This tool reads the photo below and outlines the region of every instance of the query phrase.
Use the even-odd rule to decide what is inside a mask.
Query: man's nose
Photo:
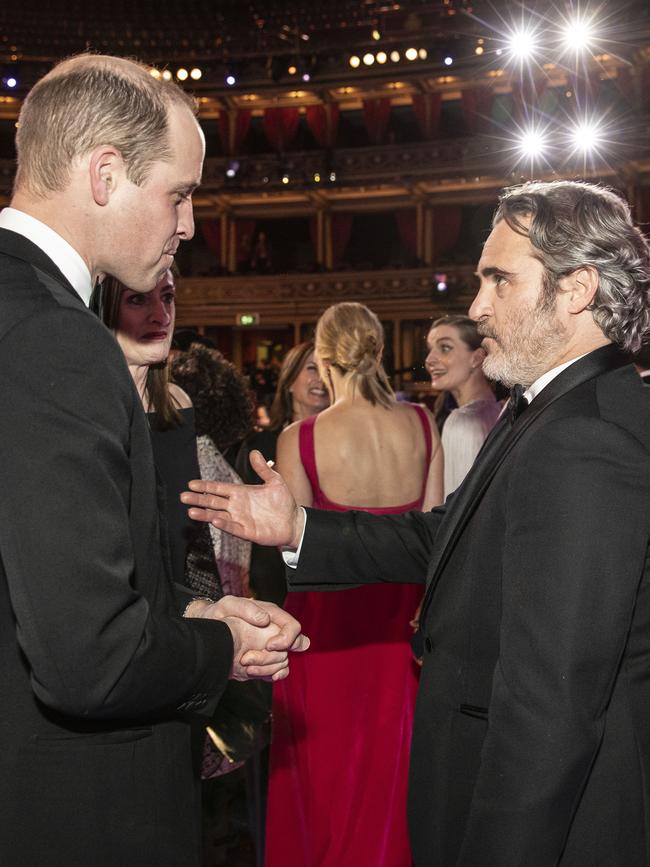
[[[177,230],[177,234],[184,240],[189,240],[194,236],[195,228],[193,212],[193,205],[190,197],[181,203]]]
[[[477,320],[483,317],[490,316],[493,314],[491,293],[488,287],[482,285],[478,290],[476,295],[469,309],[468,314],[472,319]]]

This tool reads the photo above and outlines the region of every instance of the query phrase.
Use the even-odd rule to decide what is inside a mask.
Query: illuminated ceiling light
[[[428,52],[425,48],[421,48],[418,52],[418,55],[421,60],[426,60],[428,56]]]
[[[296,75],[297,71],[297,67],[293,64],[292,64],[288,67],[287,71],[289,75]]]
[[[484,49],[482,45],[477,45],[477,47],[475,49],[475,54],[480,56],[481,55],[484,53]]]
[[[407,60],[412,61],[416,60],[418,55],[417,48],[411,48],[406,49],[405,56]]]
[[[446,55],[448,56],[445,56],[443,61],[446,66],[450,66],[452,65],[454,61],[452,56],[450,55]]]
[[[337,176],[335,171],[330,171],[329,175],[329,179],[332,183],[336,181]]]
[[[167,69],[162,72],[162,77],[165,81],[169,81],[172,80],[172,74],[170,70]]]
[[[360,64],[360,59],[358,56],[354,55],[349,58],[349,65],[353,68],[358,68]]]
[[[563,40],[565,49],[580,52],[589,49],[593,43],[594,35],[594,30],[590,22],[584,18],[577,17],[566,23],[563,29]]]
[[[227,86],[231,87],[235,85],[236,83],[236,76],[232,73],[228,73],[225,78],[225,82]]]
[[[570,139],[575,150],[584,154],[587,154],[597,149],[602,142],[602,129],[599,123],[596,121],[585,120],[575,126],[570,132]]]
[[[284,185],[285,185],[289,184],[290,180],[290,178],[288,174],[284,173],[282,176],[281,180]]]
[[[370,66],[375,63],[375,58],[373,54],[369,52],[363,56],[363,63],[368,66]]]
[[[176,76],[179,81],[186,81],[189,76],[188,70],[184,68],[179,68],[176,73]]]
[[[190,74],[191,79],[197,81],[201,79],[202,75],[202,71],[199,67],[195,67],[191,69]]]
[[[320,183],[321,181],[321,176],[319,172],[315,172],[313,176],[313,179],[315,183]]]
[[[516,143],[521,155],[528,158],[540,158],[544,153],[548,144],[547,140],[543,133],[538,129],[532,128],[522,132],[517,138]]]
[[[532,58],[535,54],[538,47],[536,36],[532,30],[523,28],[510,32],[507,41],[507,49],[513,57],[521,62]]]
[[[12,89],[16,87],[18,82],[16,78],[12,76],[11,76],[6,79],[6,86]]]
[[[383,51],[379,51],[376,56],[376,60],[378,64],[385,64],[388,58],[387,53]]]
[[[376,41],[378,41],[381,39],[381,35],[380,31],[376,28],[374,28],[371,33],[372,39]]]
[[[399,62],[400,60],[400,52],[396,50],[392,50],[390,54],[390,60],[395,63]]]
[[[149,71],[151,76],[155,78],[156,79],[160,79],[161,77],[161,71],[156,68],[151,68]]]

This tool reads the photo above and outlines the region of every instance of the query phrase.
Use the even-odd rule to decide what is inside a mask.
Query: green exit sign
[[[260,318],[258,313],[241,313],[237,315],[236,320],[238,325],[243,326],[251,326],[259,324]]]

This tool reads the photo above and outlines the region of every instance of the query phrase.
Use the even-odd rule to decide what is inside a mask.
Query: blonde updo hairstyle
[[[383,328],[376,314],[364,305],[354,302],[342,302],[328,308],[322,315],[317,324],[315,338],[315,354],[320,368],[326,371],[329,366],[334,366],[345,374],[350,374],[354,387],[359,389],[362,396],[372,404],[390,408],[395,402],[395,396],[381,361],[384,344]]]

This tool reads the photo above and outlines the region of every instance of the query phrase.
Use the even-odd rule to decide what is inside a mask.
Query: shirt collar
[[[0,212],[0,228],[8,229],[25,237],[41,249],[56,265],[73,287],[84,303],[88,306],[92,292],[92,280],[90,272],[86,264],[78,252],[62,237],[51,228],[39,220],[15,208],[7,207]]]
[[[585,353],[576,357],[548,371],[532,383],[524,393],[524,396],[529,404],[548,384],[564,370],[582,358],[589,353]]]

